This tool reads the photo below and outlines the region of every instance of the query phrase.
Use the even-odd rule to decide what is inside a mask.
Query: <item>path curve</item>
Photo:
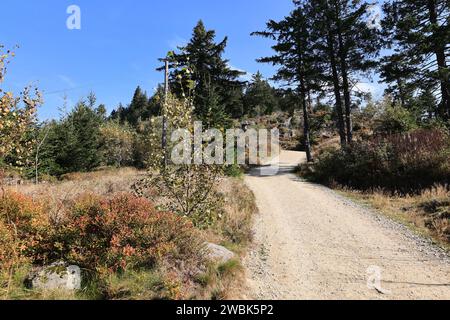
[[[411,232],[405,227],[358,205],[336,194],[327,188],[302,181],[290,172],[306,158],[303,153],[283,151],[281,155],[281,170],[277,176],[262,177],[253,172],[246,176],[245,182],[255,194],[259,211],[254,226],[255,242],[244,262],[247,281],[247,293],[242,298],[257,299],[450,299],[450,263],[446,254]]]

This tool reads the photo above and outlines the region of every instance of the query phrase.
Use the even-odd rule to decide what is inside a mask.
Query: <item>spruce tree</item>
[[[448,63],[450,56],[450,6],[448,0],[394,0],[384,4],[385,18],[382,25],[389,33],[390,45],[396,50],[391,57],[398,57],[398,63],[416,69],[413,75],[406,73],[402,80],[407,79],[413,83],[414,89],[429,90],[430,86],[436,97],[440,99],[439,109],[434,112],[440,117],[446,120],[450,119],[450,71]],[[384,78],[386,82],[391,83],[395,80],[395,74],[388,73]]]
[[[299,103],[302,108],[304,119],[304,133],[305,149],[309,163],[313,160],[311,151],[310,138],[309,110],[308,105],[308,98],[310,91],[316,88],[319,70],[315,62],[313,50],[311,46],[310,32],[309,28],[310,22],[305,14],[302,6],[298,6],[289,16],[278,22],[272,20],[267,23],[266,27],[266,31],[252,33],[254,34],[275,40],[276,44],[272,48],[276,54],[272,56],[259,59],[258,61],[264,63],[270,63],[278,66],[277,72],[273,79],[279,81],[285,82],[289,85],[295,87],[300,99]]]
[[[148,98],[146,93],[142,91],[142,89],[138,86],[135,91],[131,103],[128,108],[126,117],[125,118],[132,126],[136,126],[139,120],[143,120],[144,115],[147,113],[148,105]]]
[[[272,88],[268,81],[264,80],[262,75],[259,71],[254,75],[252,80],[247,87],[244,98],[244,110],[245,114],[252,116],[259,114],[269,114],[273,112],[278,106],[274,88]]]
[[[100,106],[95,108],[91,101],[87,103],[81,100],[70,113],[59,121],[54,121],[41,130],[49,130],[47,139],[43,145],[40,157],[40,170],[56,176],[71,172],[85,171],[89,171],[97,167],[101,164],[100,143],[100,127],[104,120],[104,109]]]
[[[191,89],[187,83],[180,83],[179,79],[184,79],[186,70],[192,70],[193,73],[189,79],[195,83],[194,98],[195,112],[198,118],[206,122],[211,122],[207,119],[211,112],[212,106],[209,105],[211,92],[214,91],[218,96],[218,103],[214,108],[220,107],[223,114],[232,115],[232,110],[236,108],[236,90],[242,91],[243,83],[239,81],[239,77],[245,73],[232,69],[229,65],[229,61],[223,58],[223,54],[227,44],[228,38],[226,37],[219,43],[215,43],[216,33],[214,30],[207,30],[203,22],[199,21],[193,31],[192,37],[187,45],[179,48],[180,53],[173,53],[170,58],[171,62],[171,91],[179,96],[186,96]]]
[[[138,86],[135,91],[131,102],[129,106],[125,108],[120,104],[117,110],[114,110],[111,114],[111,119],[119,119],[122,123],[127,122],[134,127],[138,124],[140,120],[148,120],[151,113],[149,103],[149,99],[144,91]]]

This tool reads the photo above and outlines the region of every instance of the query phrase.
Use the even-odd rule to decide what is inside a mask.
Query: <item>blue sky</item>
[[[203,20],[208,28],[217,30],[217,41],[228,35],[229,41],[225,56],[233,67],[253,74],[259,70],[268,78],[275,72],[271,65],[257,64],[256,58],[272,54],[270,40],[250,36],[250,32],[262,30],[269,19],[280,19],[289,14],[293,6],[291,0],[193,0],[189,1],[133,0],[129,1],[109,0],[38,0],[2,0],[3,15],[0,21],[0,43],[11,49],[15,44],[20,46],[9,68],[7,79],[1,88],[18,93],[26,85],[35,83],[44,94],[45,103],[38,112],[41,120],[58,117],[64,96],[68,96],[69,108],[91,91],[95,92],[99,103],[104,103],[110,112],[121,102],[125,104],[129,103],[135,88],[139,85],[150,94],[164,76],[154,70],[159,64],[157,59],[189,40],[193,28],[199,19]],[[81,8],[81,30],[70,30],[66,27],[67,9],[72,4]],[[380,93],[380,86],[361,82],[360,88]]]
[[[57,117],[65,94],[67,94],[69,103],[73,104],[92,90],[97,94],[99,104],[104,102],[110,112],[120,102],[129,103],[134,90],[138,84],[151,94],[163,76],[154,70],[158,65],[157,59],[189,39],[193,28],[199,19],[203,19],[207,27],[217,31],[218,40],[229,35],[229,43],[225,55],[233,67],[253,73],[260,69],[266,77],[273,73],[272,67],[256,63],[255,59],[271,53],[269,40],[249,36],[251,32],[263,29],[268,19],[280,19],[289,13],[292,7],[291,0],[197,0],[185,1],[135,0],[129,1],[107,0],[57,0],[2,0],[3,15],[0,21],[0,43],[9,48],[19,44],[15,57],[10,66],[6,82],[2,85],[3,89],[19,92],[24,85],[35,84],[44,92],[45,103],[39,110],[41,120]],[[70,30],[66,28],[67,7],[74,4],[81,8],[81,30]]]

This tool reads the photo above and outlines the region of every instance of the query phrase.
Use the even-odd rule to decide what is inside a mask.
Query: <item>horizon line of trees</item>
[[[270,63],[278,68],[273,80],[279,84],[276,89],[258,71],[250,82],[242,81],[242,72],[232,69],[224,54],[227,44],[227,37],[217,43],[215,31],[207,29],[201,20],[197,23],[188,44],[169,54],[171,94],[181,99],[188,95],[193,97],[195,117],[211,127],[223,128],[231,126],[233,119],[269,114],[278,110],[290,112],[300,110],[303,114],[304,133],[302,137],[309,162],[313,160],[311,150],[311,128],[318,130],[311,121],[327,106],[331,109],[332,120],[339,135],[341,147],[351,146],[354,139],[354,113],[361,105],[361,96],[354,87],[363,78],[376,74],[389,86],[386,92],[393,107],[412,115],[418,124],[434,121],[450,122],[449,84],[450,34],[448,0],[391,0],[383,4],[384,16],[379,25],[371,22],[368,11],[372,3],[361,0],[293,0],[294,8],[287,16],[279,21],[269,20],[264,30],[252,34],[273,40],[274,55],[257,59],[262,63]],[[51,175],[58,175],[75,171],[88,171],[102,165],[145,167],[148,153],[145,147],[147,130],[152,126],[151,119],[160,115],[165,90],[161,84],[150,98],[139,86],[135,91],[131,103],[126,106],[120,105],[108,117],[105,106],[96,104],[95,96],[91,95],[78,103],[72,111],[51,122],[33,126],[34,141],[40,142],[36,163],[40,170]],[[14,154],[0,160],[14,162]],[[389,50],[382,55],[382,49]],[[398,115],[404,112],[393,112]]]

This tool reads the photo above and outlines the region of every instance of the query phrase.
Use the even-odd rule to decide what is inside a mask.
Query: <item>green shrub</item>
[[[231,165],[227,166],[226,166],[224,170],[224,174],[229,177],[239,178],[243,176],[244,171],[242,167],[236,164]]]
[[[408,132],[412,130],[417,128],[416,119],[414,115],[408,110],[399,106],[390,106],[385,108],[384,112],[382,113],[376,121],[375,132],[382,133],[387,133],[391,134]]]
[[[355,142],[352,146],[338,150],[330,150],[322,153],[316,163],[305,175],[315,181],[328,184],[336,183],[346,186],[363,190],[374,189],[383,189],[405,193],[413,193],[432,186],[439,183],[447,185],[450,181],[450,145],[448,134],[439,130],[418,130],[408,134],[400,134],[385,136],[379,136],[366,141]]]

